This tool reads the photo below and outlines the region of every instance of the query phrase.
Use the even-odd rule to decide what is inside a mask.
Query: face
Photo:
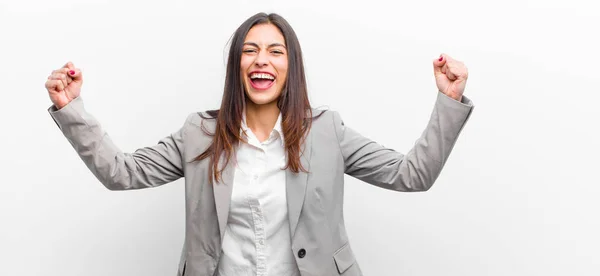
[[[264,105],[267,104],[276,104],[279,97],[285,84],[286,80],[288,65],[288,55],[284,38],[282,34],[277,27],[271,24],[259,24],[250,29],[245,39],[242,51],[241,64],[241,76],[245,87],[246,95],[249,100],[248,104]]]

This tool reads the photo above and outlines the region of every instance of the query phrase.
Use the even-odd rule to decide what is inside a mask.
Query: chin
[[[247,90],[246,95],[249,101],[256,105],[263,105],[270,104],[275,102],[276,103],[279,97],[280,93],[276,93],[276,91],[268,91],[272,89],[270,89],[266,91],[252,91],[252,89],[248,91]]]

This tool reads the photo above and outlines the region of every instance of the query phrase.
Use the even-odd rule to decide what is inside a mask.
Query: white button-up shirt
[[[286,197],[286,174],[284,168],[286,164],[286,158],[283,133],[281,127],[281,113],[267,141],[260,142],[247,126],[244,112],[241,131],[245,131],[246,135],[242,134],[248,143],[240,142],[236,154],[236,162],[229,216],[223,242],[223,253],[219,262],[218,271],[218,276],[296,276],[300,275],[292,251]]]

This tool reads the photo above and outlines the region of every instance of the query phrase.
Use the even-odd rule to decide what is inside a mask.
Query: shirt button
[[[260,245],[264,245],[264,241],[262,240],[259,241]]]
[[[304,258],[306,254],[306,250],[302,248],[302,250],[301,248],[298,252],[298,257],[300,258]]]

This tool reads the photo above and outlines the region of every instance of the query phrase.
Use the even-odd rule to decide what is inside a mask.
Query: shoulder
[[[323,107],[319,108],[312,108],[312,122],[313,126],[320,126],[331,127],[341,122],[341,117],[338,111],[331,109],[327,107]]]
[[[205,134],[214,133],[216,124],[216,114],[213,109],[206,111],[199,111],[188,113],[187,117],[183,126],[184,133],[194,133],[194,135],[200,135]]]
[[[344,125],[340,115],[338,111],[327,108],[316,108],[312,110],[313,115],[313,119],[311,125],[311,132],[322,133],[330,136],[332,135],[337,136],[338,132],[342,131]]]

